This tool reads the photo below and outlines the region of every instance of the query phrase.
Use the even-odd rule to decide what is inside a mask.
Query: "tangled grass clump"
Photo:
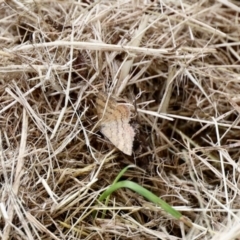
[[[168,0],[150,1],[137,0],[39,1],[8,0],[1,3],[0,12],[0,83],[0,176],[1,182],[0,197],[0,238],[4,240],[11,239],[182,239],[239,239],[240,232],[239,221],[239,171],[240,142],[239,109],[240,78],[239,71],[240,49],[239,14],[240,2],[220,0],[214,1],[205,0],[197,1],[192,0],[172,1]],[[100,132],[95,99],[99,91],[104,91],[131,104],[132,113],[130,123],[134,129],[135,137],[131,157],[120,151]],[[125,171],[127,166],[136,166]]]

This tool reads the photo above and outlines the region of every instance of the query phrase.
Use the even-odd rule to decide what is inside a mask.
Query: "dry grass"
[[[223,0],[186,0],[172,1],[168,0],[150,1],[137,0],[61,1],[30,1],[7,0],[0,2],[0,83],[0,177],[1,181],[0,198],[0,239],[118,239],[219,239],[223,240],[240,239],[239,211],[240,197],[239,137],[240,133],[239,117],[240,85],[240,41],[239,20],[240,2]],[[132,113],[131,125],[137,128],[132,157],[128,156],[119,151],[100,134],[97,124],[95,97],[102,89],[136,104],[138,114]],[[137,194],[127,189],[118,190],[112,195],[108,206],[97,205],[96,199],[113,181],[122,168],[133,163],[145,171],[134,169],[128,171],[124,178],[136,182],[154,193],[190,219],[194,224],[193,228],[188,228]],[[92,212],[96,209],[108,209],[106,217],[94,219]]]

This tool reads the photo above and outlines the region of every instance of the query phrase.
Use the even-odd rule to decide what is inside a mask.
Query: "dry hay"
[[[144,1],[138,0],[64,1],[25,1],[9,0],[1,1],[0,14],[0,59],[1,84],[0,89],[0,152],[1,164],[0,239],[162,239],[236,239],[240,232],[239,217],[239,138],[240,134],[238,96],[240,92],[239,62],[240,58],[239,41],[240,37],[239,24],[240,1],[215,0]],[[97,126],[95,98],[98,91],[108,91],[133,103],[138,110],[133,111],[131,121],[136,133],[132,156],[128,156],[118,150],[101,135]],[[118,190],[111,196],[109,206],[97,205],[96,200],[101,192],[111,184],[122,168],[135,163],[142,171],[135,169],[129,170],[124,178],[138,183],[159,196],[186,216],[195,224],[192,228],[188,228],[137,194],[127,189]],[[98,206],[99,210],[108,209],[106,217],[94,219],[92,212]]]

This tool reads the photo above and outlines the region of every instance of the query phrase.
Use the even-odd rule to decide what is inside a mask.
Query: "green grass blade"
[[[128,188],[136,192],[144,197],[150,201],[156,204],[162,208],[165,211],[174,217],[174,218],[179,219],[182,217],[182,214],[173,208],[168,204],[164,201],[148,190],[137,184],[131,181],[125,180],[126,181],[121,181],[116,183],[112,185],[99,197],[99,201],[102,201],[112,194],[112,193],[120,188]]]

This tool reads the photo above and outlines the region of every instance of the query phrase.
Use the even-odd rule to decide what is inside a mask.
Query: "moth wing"
[[[101,130],[102,134],[110,140],[114,146],[118,148],[119,150],[128,155],[132,155],[132,150],[135,133],[128,121],[122,121],[120,118],[119,120],[111,121],[102,125]]]

